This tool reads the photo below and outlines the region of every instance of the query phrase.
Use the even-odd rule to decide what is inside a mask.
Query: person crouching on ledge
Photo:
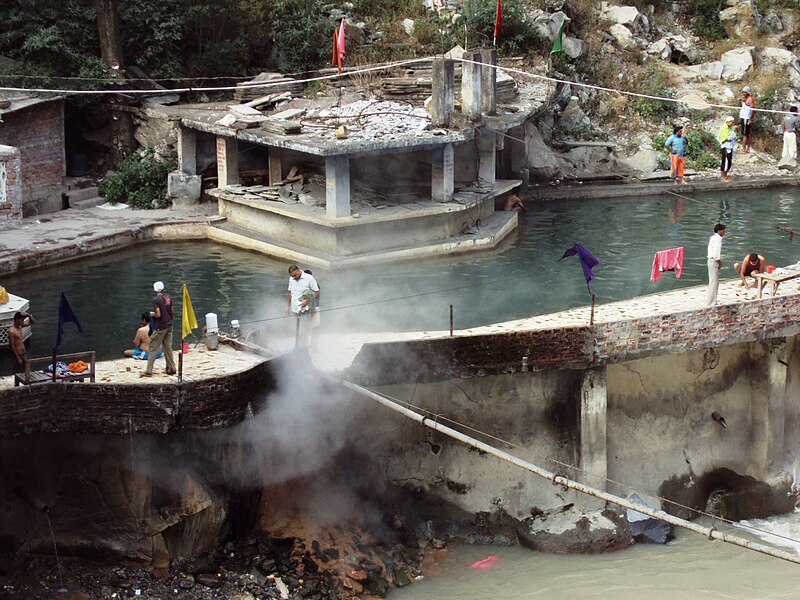
[[[767,273],[767,263],[765,257],[756,253],[751,253],[746,255],[741,263],[738,262],[734,264],[734,267],[739,274],[742,280],[741,285],[748,289],[757,285],[750,286],[745,278],[750,276],[757,280],[754,276],[756,274]]]

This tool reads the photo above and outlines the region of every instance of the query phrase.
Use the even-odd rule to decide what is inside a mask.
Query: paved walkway
[[[606,323],[698,310],[705,307],[707,286],[703,285],[629,299],[595,306],[595,324]],[[432,331],[428,332],[415,332],[347,334],[322,334],[320,341],[320,351],[311,355],[316,368],[325,372],[336,372],[349,367],[365,343],[372,343],[432,339],[450,336],[448,331]],[[591,306],[584,306],[568,310],[474,328],[454,331],[454,336],[486,335],[589,325]],[[746,289],[740,285],[740,278],[721,281],[718,297],[719,305],[759,301],[757,289]],[[777,296],[783,296],[800,293],[800,278],[780,284]],[[289,351],[293,344],[292,339],[275,342],[275,351]],[[771,297],[771,284],[765,288],[763,295],[764,300]]]
[[[183,368],[183,381],[192,381],[228,375],[246,370],[264,361],[263,357],[253,353],[238,350],[222,344],[216,351],[208,351],[204,345],[191,346],[189,353],[184,355]],[[128,358],[96,362],[96,383],[131,384],[151,383],[155,384],[178,383],[178,375],[166,375],[165,359],[163,357],[155,361],[153,377],[144,379],[140,377],[146,366],[146,361]],[[14,386],[13,375],[0,378],[0,389]],[[174,357],[178,361],[177,350]]]
[[[149,210],[105,210],[97,207],[83,210],[71,209],[24,219],[18,227],[0,231],[0,273],[12,273],[24,267],[24,263],[51,262],[47,257],[53,257],[52,262],[58,262],[59,257],[84,254],[107,249],[107,240],[116,235],[133,237],[145,228],[154,225],[168,225],[182,223],[206,223],[211,219],[217,218],[217,203],[206,203],[192,207]]]

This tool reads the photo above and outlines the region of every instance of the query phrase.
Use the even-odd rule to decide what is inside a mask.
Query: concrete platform
[[[389,203],[359,206],[358,212],[346,217],[329,218],[322,206],[311,206],[298,202],[291,204],[247,194],[244,187],[236,193],[222,188],[209,192],[219,200],[220,213],[227,221],[209,228],[209,239],[230,245],[312,265],[333,268],[377,262],[388,262],[495,247],[505,237],[516,228],[518,221],[517,213],[495,212],[495,198],[515,188],[520,182],[516,180],[499,180],[491,190],[483,192],[465,190],[456,193],[452,202],[438,202],[426,199],[402,203]]]
[[[209,351],[203,344],[196,347],[190,346],[190,352],[183,356],[183,380],[189,382],[230,375],[244,371],[264,362],[265,358],[254,353],[237,350],[225,345],[220,345],[217,351]],[[149,379],[140,377],[146,366],[146,361],[129,358],[123,358],[107,361],[96,362],[96,383],[118,384],[161,385],[168,383],[175,383],[179,381],[177,375],[166,375],[165,370],[165,359],[161,357],[155,361],[153,376]],[[0,389],[14,387],[13,376],[0,377]],[[175,355],[176,363],[178,359],[177,349]],[[79,383],[72,383],[69,385],[82,385]]]

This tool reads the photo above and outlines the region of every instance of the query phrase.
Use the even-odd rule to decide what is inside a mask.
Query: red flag
[[[342,60],[343,60],[346,53],[346,42],[345,38],[346,30],[345,19],[343,18],[341,22],[340,26],[338,30],[338,47]]]
[[[497,3],[496,19],[494,31],[493,41],[493,45],[495,45],[503,24],[502,9],[502,0],[498,0]]]

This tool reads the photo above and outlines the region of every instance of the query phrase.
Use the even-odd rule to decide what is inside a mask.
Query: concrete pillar
[[[273,147],[269,147],[268,152],[268,181],[270,186],[278,183],[283,180],[282,171],[282,163],[280,151],[278,148]]]
[[[346,217],[351,215],[350,198],[350,182],[349,159],[347,156],[328,156],[325,161],[326,173],[326,215],[330,218]]]
[[[216,140],[217,152],[218,182],[218,188],[223,189],[231,185],[235,185],[239,183],[238,139],[228,137],[218,136]]]
[[[197,175],[196,144],[196,131],[180,126],[178,130],[178,170],[185,175]]]
[[[784,358],[785,343],[772,342],[764,359],[765,363],[756,362],[757,367],[754,371],[753,382],[751,405],[751,424],[754,477],[766,481],[784,469],[784,438],[786,415],[787,364]]]
[[[466,59],[462,64],[462,113],[468,118],[474,121],[479,120],[481,116],[482,106],[482,66],[480,63],[482,58],[480,52],[465,52],[462,58]]]
[[[432,169],[431,196],[434,201],[447,202],[452,200],[454,191],[454,145],[451,143],[433,149],[432,154]]]
[[[496,133],[486,128],[479,129],[480,134],[477,140],[479,159],[479,168],[478,177],[479,185],[483,187],[493,187],[496,179]]]
[[[454,108],[455,94],[454,61],[442,58],[438,58],[433,60],[432,75],[432,83],[431,124],[435,127],[448,127],[450,123],[450,117]]]
[[[607,463],[607,370],[605,366],[591,369],[587,369],[584,373],[581,389],[580,422],[580,468],[587,473],[582,474],[581,478],[585,484],[606,491]]]
[[[481,61],[484,65],[481,70],[482,80],[482,110],[484,115],[492,115],[496,114],[497,69],[492,67],[497,66],[497,52],[496,48],[481,50]]]

